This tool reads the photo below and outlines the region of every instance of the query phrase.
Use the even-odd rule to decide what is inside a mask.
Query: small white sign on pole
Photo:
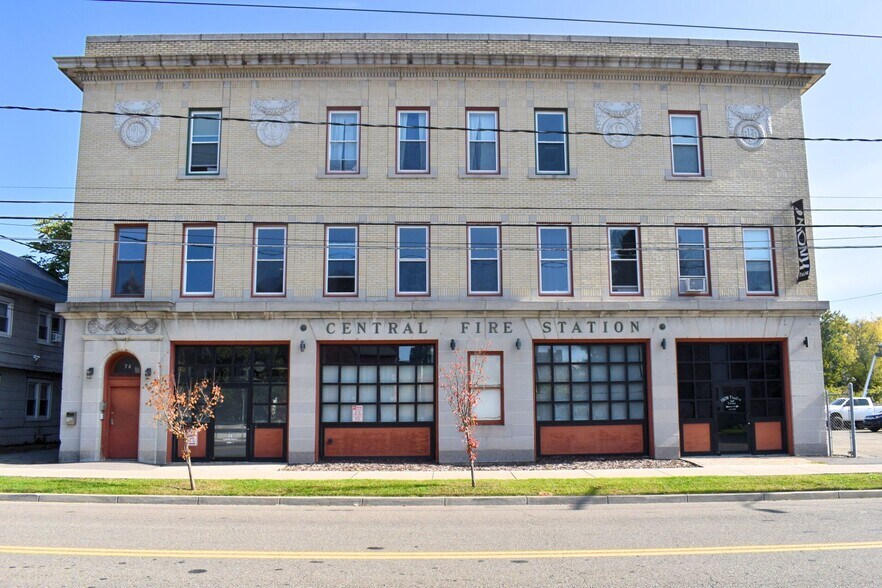
[[[364,409],[363,405],[352,405],[352,422],[363,422],[364,414],[363,408]]]
[[[192,429],[187,431],[187,446],[191,447],[198,446],[198,431]]]

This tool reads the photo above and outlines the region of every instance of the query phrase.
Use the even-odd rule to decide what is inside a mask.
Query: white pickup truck
[[[835,429],[850,428],[850,424],[852,417],[852,409],[850,400],[847,398],[839,398],[830,403],[828,407],[829,420],[830,428]],[[854,397],[854,418],[856,428],[863,428],[863,422],[865,417],[876,412],[877,408],[875,407],[872,398]]]

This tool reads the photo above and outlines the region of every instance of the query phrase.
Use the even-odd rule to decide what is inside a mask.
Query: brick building
[[[182,380],[209,375],[220,381],[226,400],[194,453],[199,459],[311,461],[342,457],[406,456],[443,461],[463,460],[464,451],[438,383],[438,370],[460,353],[487,349],[479,431],[482,461],[531,461],[542,455],[771,453],[814,455],[826,452],[819,322],[823,310],[807,251],[798,247],[792,203],[802,200],[811,238],[805,149],[801,142],[768,140],[767,136],[803,136],[800,96],[824,74],[827,65],[801,62],[796,44],[707,40],[501,35],[290,34],[88,37],[84,56],[57,58],[61,70],[84,91],[83,109],[117,113],[82,117],[70,289],[61,311],[67,321],[62,412],[78,412],[77,424],[61,426],[62,460],[135,459],[153,464],[171,460],[176,451],[144,405],[143,378],[173,372]]]

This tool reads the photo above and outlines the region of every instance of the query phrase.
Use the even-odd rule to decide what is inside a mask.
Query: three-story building
[[[60,311],[68,319],[63,411],[80,413],[75,425],[62,426],[62,459],[134,458],[154,464],[172,460],[176,450],[144,404],[143,378],[172,372],[181,381],[210,376],[222,385],[225,401],[194,451],[199,459],[312,461],[348,457],[411,457],[445,461],[463,460],[462,442],[440,388],[440,370],[458,357],[484,362],[479,431],[482,461],[529,461],[545,455],[648,455],[665,459],[685,454],[762,453],[822,454],[826,451],[819,321],[826,304],[818,301],[810,251],[811,219],[804,143],[772,139],[803,136],[800,96],[824,74],[827,65],[801,62],[795,43],[522,35],[292,34],[88,37],[84,56],[57,58],[62,71],[83,90],[85,115],[82,120],[69,299]]]

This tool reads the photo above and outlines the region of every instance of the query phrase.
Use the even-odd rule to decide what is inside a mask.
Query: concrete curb
[[[869,490],[815,491],[747,493],[585,496],[503,496],[469,497],[465,496],[437,497],[271,497],[245,496],[120,495],[76,494],[0,493],[0,502],[83,503],[174,505],[206,505],[269,506],[324,506],[347,507],[396,506],[418,507],[423,506],[566,506],[577,508],[589,505],[710,503],[715,502],[761,502],[765,501],[882,498],[882,489]]]

